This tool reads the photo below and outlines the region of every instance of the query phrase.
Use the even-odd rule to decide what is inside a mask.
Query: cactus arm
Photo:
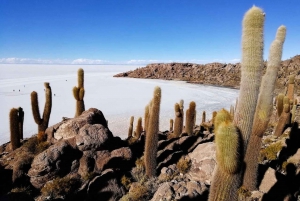
[[[50,88],[49,83],[45,83],[45,88],[46,86],[45,93],[46,91],[45,96],[45,103],[43,115],[43,124],[45,125],[45,129],[44,132],[48,126],[49,121],[51,112],[52,104],[52,95],[51,86]]]
[[[40,115],[38,101],[38,97],[37,92],[33,91],[31,94],[31,104],[33,116],[36,123],[37,125],[38,123],[38,125],[42,123],[42,120]]]

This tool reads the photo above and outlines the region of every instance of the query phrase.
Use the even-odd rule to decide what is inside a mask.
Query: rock
[[[265,173],[263,178],[259,187],[259,191],[266,192],[264,193],[269,192],[270,189],[274,186],[277,181],[276,174],[276,172],[273,168],[269,167]]]
[[[128,164],[125,162],[129,162],[129,161],[132,157],[132,153],[130,149],[127,147],[124,147],[117,149],[110,152],[106,150],[102,151],[98,151],[96,152],[95,163],[95,171],[100,172],[107,168],[126,168]],[[119,165],[122,164],[122,166]]]
[[[63,176],[69,173],[71,169],[74,160],[81,158],[81,153],[77,150],[73,149],[73,147],[66,141],[61,141],[51,146],[46,150],[35,157],[33,161],[29,170],[28,175],[30,177],[30,181],[33,186],[38,189],[42,188],[44,184],[48,181],[53,179],[59,175]]]
[[[80,163],[78,171],[78,174],[82,177],[86,176],[88,173],[94,170],[95,163],[95,159],[93,157],[93,152],[89,151],[85,151],[79,162]]]
[[[168,201],[179,200],[190,199],[188,200],[196,199],[200,200],[202,197],[203,201],[205,198],[207,199],[206,195],[208,190],[204,183],[193,181],[183,181],[177,182],[174,181],[170,182],[166,182],[161,185],[156,192],[151,200],[152,201],[162,201],[160,200]]]
[[[125,196],[125,190],[123,186],[119,185],[118,178],[116,178],[116,174],[112,169],[108,169],[104,171],[103,171],[101,175],[94,178],[90,183],[87,190],[88,194],[88,201],[97,200],[114,201],[118,201],[124,194]]]
[[[213,171],[216,165],[216,154],[215,145],[212,141],[207,143],[199,144],[192,152],[188,154],[192,162],[191,168],[190,169],[187,174],[188,178],[195,181],[201,181],[210,186],[213,174]]]
[[[91,125],[92,124],[87,124],[80,128],[80,129],[78,133],[75,137],[76,141],[76,145],[77,145],[79,150],[83,151],[90,150],[98,150],[109,149],[108,144],[111,139],[112,141],[113,136],[111,132],[101,124],[97,124]]]
[[[54,137],[56,140],[65,139],[71,138],[78,134],[79,131],[84,125],[89,124],[100,124],[107,128],[107,123],[105,118],[101,111],[95,108],[90,108],[89,110],[85,111],[78,117],[71,119],[69,119],[62,123],[59,127],[54,134]]]

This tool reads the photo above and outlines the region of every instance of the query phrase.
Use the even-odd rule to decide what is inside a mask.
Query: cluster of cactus
[[[84,72],[82,68],[81,68],[79,69],[78,70],[78,87],[74,86],[73,91],[73,95],[76,101],[76,110],[75,117],[80,116],[85,110],[84,100],[83,100],[85,92],[84,85]]]
[[[158,141],[159,123],[160,104],[161,100],[161,88],[159,87],[155,87],[154,91],[153,98],[149,107],[149,118],[146,133],[146,140],[145,145],[144,160],[145,164],[146,174],[149,177],[155,177],[156,175],[156,162]]]
[[[45,131],[48,127],[51,112],[52,104],[52,93],[51,88],[48,82],[46,82],[44,83],[45,89],[45,104],[42,119],[41,117],[39,109],[38,99],[38,95],[37,92],[33,91],[31,94],[31,104],[33,116],[36,123],[37,125],[38,123],[38,133],[42,132],[46,132]]]
[[[284,26],[280,26],[277,31],[276,37],[271,46],[268,61],[267,70],[262,80],[263,54],[263,32],[265,13],[259,8],[254,6],[245,13],[243,21],[242,52],[240,92],[238,102],[234,113],[233,122],[224,120],[220,122],[216,116],[215,125],[217,153],[217,159],[218,163],[210,193],[210,200],[237,200],[237,189],[242,186],[248,190],[252,190],[256,189],[258,156],[261,145],[261,138],[267,127],[272,110],[273,96],[278,69],[279,68],[282,54],[282,48],[285,38],[286,30]],[[231,150],[234,154],[239,146],[240,156],[235,160],[240,167],[230,176],[224,171],[219,171],[219,169],[224,169],[224,164],[222,157],[226,157],[225,153],[230,154],[220,147],[219,140],[224,138],[219,136],[221,131],[232,133],[225,141],[230,140],[230,145],[235,144],[235,148]],[[237,129],[242,139],[238,140],[232,136],[237,136]],[[244,159],[245,166],[240,163]],[[228,158],[233,158],[237,155],[233,155]],[[220,184],[225,187],[220,188]],[[228,113],[231,118],[233,116]]]
[[[20,146],[20,140],[23,139],[23,128],[24,116],[24,112],[22,108],[20,106],[18,109],[14,108],[11,109],[9,115],[10,129],[10,133],[11,149],[14,150]]]
[[[176,103],[174,107],[175,111],[175,118],[173,132],[173,136],[175,137],[179,137],[182,132],[183,128],[183,115],[184,117],[183,111],[183,107],[184,106],[180,107],[180,104]]]

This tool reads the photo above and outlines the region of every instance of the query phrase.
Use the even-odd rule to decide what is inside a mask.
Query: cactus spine
[[[131,116],[130,121],[130,123],[128,131],[128,138],[132,137],[133,129],[134,116]]]
[[[273,105],[273,95],[278,72],[281,60],[283,44],[285,39],[286,32],[286,28],[284,26],[280,26],[277,31],[275,39],[272,43],[270,48],[269,55],[266,72],[262,79],[259,95],[256,108],[252,130],[247,149],[245,156],[245,161],[246,167],[244,175],[243,186],[247,189],[251,191],[255,190],[257,185],[258,169],[258,159],[262,141],[263,134],[267,128],[272,113]]]
[[[155,87],[153,96],[151,109],[148,128],[146,136],[145,149],[145,153],[144,157],[145,163],[146,175],[149,177],[155,177],[156,175],[156,164],[157,150],[158,142],[159,122],[160,105],[161,99],[161,88],[159,87]]]
[[[78,72],[78,87],[74,86],[73,91],[73,95],[76,101],[76,110],[75,117],[80,116],[85,109],[84,100],[83,100],[85,92],[84,85],[84,72],[82,68],[79,68],[77,74]]]
[[[14,108],[13,107],[10,111],[9,115],[10,127],[10,133],[11,149],[14,150],[20,147],[20,114],[18,109]]]
[[[45,82],[44,84],[45,88],[45,93],[46,99],[44,109],[43,116],[41,119],[39,108],[38,100],[38,96],[37,92],[33,91],[31,94],[31,103],[33,116],[36,123],[37,125],[38,123],[38,133],[43,132],[48,128],[49,121],[51,112],[52,104],[52,92],[49,83]]]
[[[186,121],[185,130],[187,134],[191,136],[192,135],[193,135],[194,122],[195,114],[196,103],[193,100],[191,103],[190,101],[189,108],[186,113]]]
[[[174,129],[173,133],[175,137],[180,137],[178,136],[182,133],[182,129],[183,125],[182,122],[183,116],[181,108],[180,110],[180,106],[177,102],[174,107],[175,111],[175,116]]]

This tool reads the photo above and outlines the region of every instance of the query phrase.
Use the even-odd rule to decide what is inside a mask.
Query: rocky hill
[[[114,77],[125,77],[138,78],[155,79],[176,80],[189,81],[187,82],[195,83],[211,85],[228,87],[239,88],[240,78],[240,74],[241,64],[239,63],[234,64],[214,63],[203,64],[183,63],[154,63],[148,65],[145,67],[115,75]],[[276,84],[276,90],[284,90],[284,85],[285,87],[289,76],[293,74],[296,75],[295,80],[296,87],[300,85],[300,54],[289,59],[282,61],[280,69],[278,73],[278,78]],[[266,63],[265,61],[264,72],[266,68]]]

